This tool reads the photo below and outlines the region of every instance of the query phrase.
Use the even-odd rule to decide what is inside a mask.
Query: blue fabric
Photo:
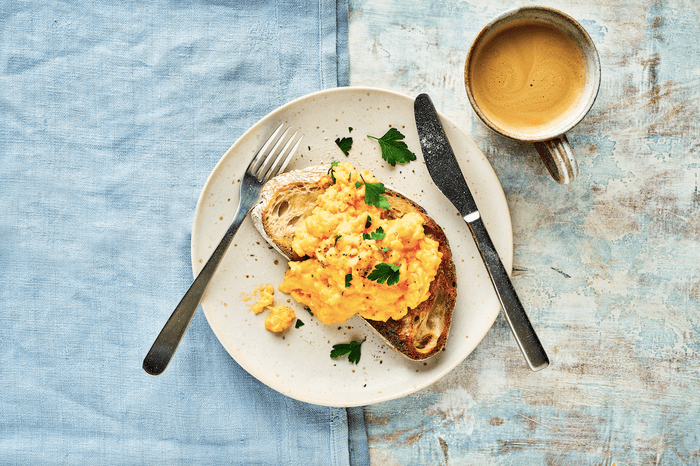
[[[172,1],[168,2],[6,1],[0,3],[0,352],[0,464],[165,464],[264,464],[367,464],[367,440],[361,411],[311,406],[282,396],[253,379],[228,356],[198,311],[170,367],[159,378],[148,376],[140,368],[144,355],[192,279],[189,258],[191,224],[199,192],[218,159],[245,130],[274,108],[311,91],[347,84],[347,3],[331,1]]]

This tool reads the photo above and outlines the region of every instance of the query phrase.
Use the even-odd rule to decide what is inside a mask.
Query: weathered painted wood
[[[559,186],[550,179],[533,147],[494,136],[474,115],[465,96],[462,73],[466,51],[479,28],[496,14],[525,2],[488,1],[350,0],[350,84],[375,86],[414,95],[428,91],[439,109],[469,132],[494,166],[508,199],[513,221],[515,252],[514,283],[553,362],[549,369],[535,374],[528,370],[503,318],[499,318],[475,353],[439,383],[413,396],[365,408],[372,465],[457,464],[700,464],[700,131],[700,3],[694,0],[546,1],[578,19],[593,37],[602,59],[603,79],[598,101],[585,121],[568,134],[579,159],[580,177],[570,186]]]

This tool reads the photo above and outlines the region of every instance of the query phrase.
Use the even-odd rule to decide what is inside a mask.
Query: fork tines
[[[303,135],[296,139],[298,131],[295,131],[288,139],[287,136],[291,130],[288,126],[282,133],[285,124],[280,124],[258,152],[250,164],[248,172],[263,183],[267,182],[271,178],[284,171],[293,156],[300,145]]]

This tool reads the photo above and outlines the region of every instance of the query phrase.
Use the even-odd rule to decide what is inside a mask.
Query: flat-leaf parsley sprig
[[[353,139],[350,137],[345,137],[343,138],[337,138],[335,141],[336,144],[346,156],[349,156],[349,151],[351,148],[353,143]]]
[[[382,227],[380,225],[374,232],[367,234],[369,233],[363,233],[362,235],[362,239],[365,240],[374,240],[379,241],[385,238],[385,234]]]
[[[330,173],[333,184],[337,183],[336,182],[335,173],[335,169],[339,164],[339,162],[335,161],[333,161],[328,171],[328,173],[329,175]]]
[[[389,209],[388,199],[383,195],[386,191],[382,182],[370,183],[366,182],[360,174],[362,181],[355,182],[355,187],[359,189],[364,183],[365,189],[365,204],[372,205],[381,209]]]
[[[383,284],[385,281],[388,286],[398,283],[400,275],[399,271],[400,267],[399,265],[391,264],[382,262],[382,263],[377,264],[367,277],[370,280],[375,281],[379,284]]]
[[[380,139],[374,136],[368,135],[368,137],[378,140],[381,150],[383,159],[393,166],[397,163],[401,164],[416,160],[416,155],[410,151],[403,140],[405,136],[395,128],[391,127]]]
[[[333,349],[332,349],[330,354],[331,358],[336,359],[348,353],[348,359],[351,363],[358,364],[360,360],[361,356],[361,346],[366,340],[366,338],[361,341],[352,341],[346,344],[339,344],[333,345]]]

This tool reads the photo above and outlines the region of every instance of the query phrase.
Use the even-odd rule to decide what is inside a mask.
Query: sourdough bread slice
[[[402,194],[385,187],[385,192],[390,208],[383,211],[382,216],[388,219],[399,218],[410,212],[418,212],[425,218],[424,229],[426,235],[438,242],[442,258],[435,279],[431,282],[429,298],[408,312],[403,318],[396,320],[388,318],[387,322],[364,319],[388,344],[405,357],[414,360],[422,360],[437,354],[446,344],[456,300],[456,281],[455,268],[448,241],[441,227],[417,204]],[[317,184],[318,180],[328,172],[328,167],[318,166],[287,172],[269,181],[264,187],[260,199],[251,214],[255,226],[268,243],[290,260],[302,260],[293,251],[291,245],[295,230],[300,221],[311,213],[316,204],[316,198],[324,191]]]

